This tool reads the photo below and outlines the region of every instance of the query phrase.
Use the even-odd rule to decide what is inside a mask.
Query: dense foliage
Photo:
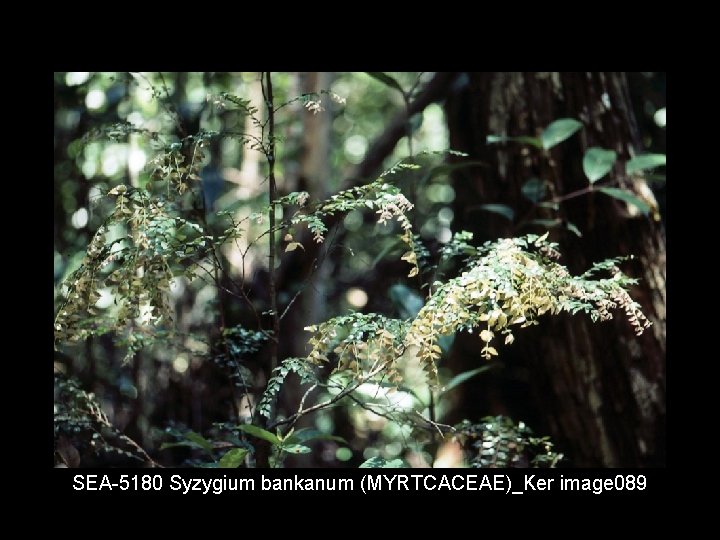
[[[93,397],[59,372],[56,379],[56,461],[77,467],[77,452],[95,456],[92,463],[111,464],[96,456],[115,452],[137,463],[162,464],[169,448],[189,450],[175,459],[191,466],[280,466],[289,455],[323,451],[314,442],[333,444],[338,461],[347,461],[350,443],[326,421],[300,427],[307,417],[343,406],[367,414],[355,427],[367,432],[378,419],[397,425],[394,440],[425,455],[442,439],[462,443],[468,466],[555,466],[562,458],[547,439],[535,437],[526,425],[501,416],[467,420],[452,427],[439,421],[437,400],[469,378],[479,374],[514,341],[518,330],[537,324],[538,318],[566,313],[605,322],[621,311],[639,335],[651,325],[628,292],[637,281],[621,272],[624,256],[596,263],[577,276],[562,264],[558,244],[549,240],[549,231],[476,244],[470,232],[460,231],[430,242],[415,205],[428,206],[427,196],[411,186],[429,182],[436,193],[443,184],[432,182],[447,155],[453,155],[453,168],[475,166],[463,153],[448,151],[415,151],[375,178],[315,200],[309,190],[278,190],[275,175],[290,174],[282,151],[289,151],[288,132],[295,115],[329,115],[325,108],[347,105],[336,90],[326,89],[293,97],[285,87],[278,102],[268,73],[259,78],[262,101],[224,91],[206,96],[213,112],[232,115],[234,125],[253,129],[201,129],[187,135],[162,77],[153,84],[146,77],[138,78],[170,121],[156,129],[128,121],[102,125],[73,143],[72,152],[79,156],[98,143],[138,141],[155,152],[134,179],[120,173],[112,182],[93,184],[93,229],[82,256],[58,283],[55,340],[59,355],[77,355],[109,337],[112,348],[122,352],[121,368],[139,363],[143,352],[174,366],[179,374],[214,365],[216,384],[228,387],[232,407],[197,427],[203,434],[180,423],[159,425],[158,446],[144,450],[113,426]],[[381,246],[363,245],[363,250],[398,273],[384,310],[340,310],[324,320],[302,320],[306,338],[280,333],[281,324],[338,244],[338,229],[345,227],[347,251],[364,232],[375,230]],[[254,186],[238,179],[247,199],[238,198],[241,189],[211,194],[217,149],[227,144],[262,157]],[[437,370],[457,333],[475,334],[481,345],[477,371],[448,375]],[[616,158],[596,148],[582,161],[591,184],[606,174]],[[573,120],[568,129],[548,128],[540,138],[517,141],[547,149],[568,138],[583,125]],[[299,284],[278,281],[300,257],[314,260]],[[299,390],[292,410],[277,401],[290,380]],[[307,340],[304,354],[284,355],[283,340]],[[259,274],[246,275],[247,259],[270,261]],[[646,210],[635,198],[607,186],[605,193]],[[189,290],[213,298],[203,305],[187,303]],[[257,448],[264,443],[274,449],[268,462],[258,462]],[[407,107],[420,78],[407,94],[395,79]],[[659,164],[627,164],[634,172]],[[504,143],[512,138],[498,137],[489,142]]]

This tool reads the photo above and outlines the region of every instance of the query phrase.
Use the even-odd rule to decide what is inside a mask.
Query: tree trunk
[[[570,193],[589,185],[581,167],[585,149],[596,146],[617,151],[619,162],[629,159],[641,146],[624,73],[468,73],[446,102],[451,147],[488,164],[488,168],[462,170],[453,177],[456,194],[454,229],[473,231],[478,241],[545,230],[522,225],[530,218],[559,218],[577,226],[583,235],[580,239],[564,228],[551,229],[551,239],[560,242],[564,262],[574,274],[584,271],[594,261],[632,253],[637,258],[622,268],[640,282],[630,293],[654,325],[638,338],[619,309],[612,321],[594,324],[584,315],[546,317],[540,326],[525,330],[513,346],[502,350],[500,363],[507,354],[511,371],[521,378],[523,391],[528,392],[538,425],[532,425],[536,432],[546,431],[574,466],[656,466],[665,464],[665,278],[666,256],[664,232],[660,223],[603,194],[593,193],[562,202],[558,215],[530,215],[532,204],[522,196],[521,187],[531,176],[545,180],[551,197]],[[546,159],[539,150],[517,143],[486,145],[486,135],[535,135],[559,117],[580,119],[585,129],[552,149]],[[478,204],[505,203],[516,211],[515,224],[478,209]],[[620,185],[653,200],[645,182],[620,178]],[[512,401],[485,405],[495,411],[504,406],[514,415]],[[458,349],[468,352],[468,341]],[[622,171],[618,166],[610,175]]]

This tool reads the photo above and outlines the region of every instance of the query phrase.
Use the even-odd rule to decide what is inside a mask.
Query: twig
[[[306,409],[300,409],[295,413],[286,419],[278,421],[270,425],[268,429],[272,430],[282,425],[290,424],[294,425],[301,417],[313,412],[327,407],[339,401],[347,396],[382,370],[388,364],[384,363],[376,369],[370,372],[363,378],[355,382],[334,396],[325,401],[312,406]]]
[[[306,391],[301,399],[298,409],[302,409],[306,400],[308,396],[313,390],[317,388],[318,384],[316,384],[318,383],[314,384]]]
[[[414,411],[415,415],[428,424],[437,430],[444,439],[444,432],[454,432],[458,431],[454,427],[449,425],[436,422],[429,419],[425,417],[420,413],[418,411]]]
[[[309,284],[313,276],[313,271],[316,267],[317,259],[316,257],[311,264],[311,269],[302,287],[298,290],[285,308],[283,312],[280,316],[281,321],[287,314],[292,306],[299,296],[303,293],[305,289]]]
[[[597,191],[597,187],[607,187],[619,183],[618,180],[611,179],[606,182],[602,181],[598,182],[564,195],[555,196],[548,201],[543,201],[560,205],[559,204],[568,200],[582,196]],[[530,209],[514,226],[514,230],[518,230],[529,222],[530,218],[535,210],[538,208],[538,203],[534,203]]]
[[[348,397],[350,399],[362,408],[370,412],[386,419],[397,424],[398,420],[394,418],[387,413],[384,413],[374,409],[369,405],[351,394],[349,394]]]
[[[310,413],[327,407],[335,403],[348,395],[359,387],[363,383],[357,382],[355,384],[346,388],[335,396],[327,400],[312,406],[306,409],[299,410],[288,418],[276,422],[270,425],[268,429],[272,430],[282,425],[289,424],[293,425],[302,417]]]
[[[268,116],[268,141],[266,149],[266,156],[269,168],[269,196],[270,202],[269,213],[270,229],[274,231],[269,235],[269,289],[273,327],[273,337],[271,341],[270,362],[268,374],[274,370],[278,362],[278,350],[280,331],[280,322],[277,304],[277,287],[275,271],[276,247],[276,242],[274,230],[276,223],[277,188],[275,174],[275,139],[274,132],[275,128],[272,78],[270,72],[264,72],[265,84],[261,86]]]
[[[358,166],[355,171],[353,184],[357,184],[370,177],[381,166],[383,161],[393,150],[400,139],[407,134],[407,123],[412,116],[421,112],[430,104],[441,99],[447,94],[448,90],[459,75],[459,72],[438,72],[427,84],[419,94],[408,105],[405,110],[393,119],[380,137],[378,137],[368,150],[364,159]]]
[[[161,72],[158,72],[159,77],[167,98],[168,105],[162,102],[164,101],[160,99],[159,95],[154,95],[158,100],[161,106],[166,110],[167,114],[171,117],[176,128],[183,138],[187,137],[187,134],[180,121],[179,115],[176,108],[175,108],[170,96],[169,90],[165,82],[164,77]],[[151,91],[155,94],[155,88],[148,78],[140,72],[130,72],[131,75],[135,74],[146,82],[150,87]]]

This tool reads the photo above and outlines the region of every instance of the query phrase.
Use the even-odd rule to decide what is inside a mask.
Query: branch
[[[352,401],[365,410],[372,413],[376,415],[384,418],[394,423],[398,423],[398,419],[394,418],[387,413],[384,413],[374,409],[368,404],[359,399],[351,394],[347,396],[352,400]]]
[[[414,411],[415,415],[420,419],[436,430],[437,430],[441,437],[444,438],[444,432],[451,432],[453,433],[457,431],[454,427],[449,425],[436,422],[425,417],[420,413],[418,411]]]
[[[407,134],[407,123],[412,116],[421,112],[429,105],[444,98],[452,84],[460,74],[459,72],[438,72],[415,98],[410,102],[405,110],[394,118],[382,134],[373,143],[367,152],[362,162],[358,165],[353,174],[351,183],[355,185],[372,176],[381,166],[383,161],[393,150],[400,139]]]
[[[152,468],[163,468],[163,466],[158,463],[150,457],[144,449],[136,442],[125,434],[119,434],[119,437],[132,447],[133,447],[140,456],[138,459],[142,459],[146,463]]]
[[[407,134],[407,123],[412,116],[421,112],[429,105],[444,98],[448,93],[451,86],[460,74],[460,72],[438,72],[427,84],[419,94],[390,123],[383,133],[372,143],[363,160],[355,169],[352,175],[344,181],[344,185],[340,189],[347,189],[361,185],[381,168],[386,157],[391,154],[400,139]],[[338,213],[327,217],[326,224],[328,231],[337,233],[338,225],[342,223],[343,213]]]
[[[339,401],[353,392],[360,386],[376,375],[386,367],[388,363],[383,363],[375,369],[370,372],[362,378],[356,381],[334,396],[325,401],[304,409],[300,408],[296,413],[285,419],[274,423],[266,429],[272,430],[282,425],[289,424],[294,425],[301,417],[313,412],[327,407]],[[302,399],[305,400],[306,395]]]
[[[357,382],[354,384],[347,387],[342,391],[328,400],[322,402],[307,408],[308,409],[302,409],[285,419],[274,423],[266,429],[272,430],[282,425],[289,424],[294,424],[303,416],[310,413],[330,406],[348,395],[359,387],[363,382]]]

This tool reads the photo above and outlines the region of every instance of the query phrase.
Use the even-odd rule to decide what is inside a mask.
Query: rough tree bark
[[[550,238],[560,242],[565,262],[573,272],[582,272],[593,262],[609,257],[632,254],[637,258],[622,268],[641,282],[631,292],[654,325],[638,338],[619,310],[612,321],[594,324],[585,316],[548,318],[506,350],[525,371],[525,386],[541,424],[535,431],[547,430],[574,466],[656,466],[665,464],[665,280],[666,252],[663,225],[649,217],[634,214],[625,204],[597,193],[563,202],[560,217],[576,225],[584,233],[581,239],[562,229],[553,229]],[[641,148],[624,73],[468,73],[446,102],[451,146],[489,164],[488,168],[463,170],[454,177],[456,195],[454,228],[473,231],[479,241],[543,230],[518,226],[530,209],[530,203],[521,196],[521,187],[531,176],[546,180],[551,195],[559,196],[588,186],[581,166],[584,151],[593,145],[615,150],[622,162]],[[580,133],[550,150],[550,160],[543,159],[540,151],[518,144],[486,145],[487,134],[535,135],[552,121],[565,116],[581,120],[585,127]],[[500,203],[514,207],[517,217],[515,226],[492,214],[478,211],[477,204]],[[621,185],[652,198],[645,182],[620,178]]]

